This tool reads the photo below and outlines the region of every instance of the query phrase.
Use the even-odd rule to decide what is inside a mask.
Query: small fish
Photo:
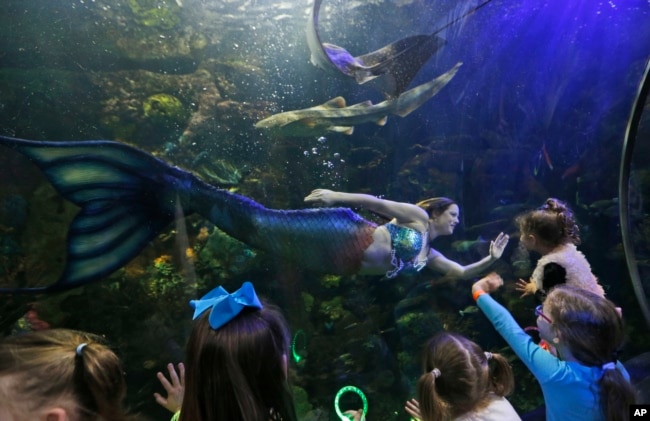
[[[567,168],[563,173],[561,177],[562,181],[563,180],[569,177],[576,177],[578,173],[582,170],[580,161],[579,161]]]
[[[533,172],[534,176],[537,176],[541,167],[542,157],[542,151],[540,150],[534,155],[533,160]]]
[[[467,252],[481,245],[484,245],[489,242],[480,236],[475,240],[470,240],[456,241],[452,242],[451,246],[455,251],[460,252]]]
[[[543,161],[552,172],[553,168],[553,165],[549,155],[546,149],[545,142],[540,149],[535,155],[533,161],[533,172],[535,176],[537,176],[542,166]]]
[[[545,143],[544,143],[541,150],[548,168],[552,171],[554,168],[551,160],[546,148]]]
[[[478,312],[478,307],[474,305],[469,305],[471,306],[468,306],[464,309],[459,311],[460,316],[462,317],[464,316],[473,314]]]

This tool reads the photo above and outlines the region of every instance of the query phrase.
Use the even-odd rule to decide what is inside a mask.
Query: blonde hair
[[[114,352],[109,349],[98,336],[83,332],[65,329],[50,329],[7,337],[0,342],[0,376],[4,381],[0,381],[0,401],[11,413],[29,418],[33,412],[49,407],[63,407],[72,419],[81,421],[100,420],[122,421],[129,418],[121,403],[126,395],[126,386],[121,362]]]
[[[440,421],[452,419],[487,405],[490,392],[500,396],[508,396],[514,388],[514,378],[511,367],[505,358],[497,353],[485,353],[478,344],[459,334],[445,331],[431,338],[425,346],[423,358],[423,374],[420,378],[417,385],[418,400],[423,421]]]

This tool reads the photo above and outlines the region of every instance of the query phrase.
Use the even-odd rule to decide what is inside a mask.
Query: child
[[[473,284],[472,291],[478,306],[537,379],[543,391],[548,421],[563,420],[610,421],[627,419],[629,405],[635,403],[635,393],[626,370],[617,358],[624,341],[623,321],[615,305],[600,295],[571,285],[558,285],[550,291],[543,304],[536,308],[537,324],[541,338],[555,346],[557,356],[545,351],[533,342],[532,338],[519,326],[507,310],[488,295],[496,290],[504,283],[499,275],[492,273]]]
[[[605,293],[598,281],[591,271],[591,267],[583,254],[577,250],[576,245],[580,244],[579,230],[572,212],[565,203],[557,199],[549,198],[541,208],[527,212],[516,219],[520,229],[520,243],[529,250],[537,252],[542,255],[538,262],[529,282],[519,279],[516,285],[516,290],[522,292],[522,297],[531,294],[536,294],[542,301],[546,293],[554,286],[566,283],[592,292],[604,297]]]
[[[514,385],[514,377],[510,366],[505,358],[499,354],[484,352],[477,344],[458,334],[450,332],[442,332],[429,340],[425,348],[423,362],[424,373],[420,378],[417,385],[418,399],[407,402],[406,410],[412,417],[426,421],[457,420],[510,421],[521,420],[515,410],[505,397],[512,392]]]
[[[168,366],[172,382],[167,381],[159,372],[158,376],[169,395],[166,399],[158,395],[154,397],[161,405],[174,412],[181,410],[173,417],[183,421],[214,421],[218,420],[241,421],[296,421],[296,413],[288,381],[287,364],[290,337],[286,321],[277,308],[260,302],[250,282],[245,282],[239,290],[231,294],[219,286],[199,300],[193,300],[195,324],[187,344],[187,360],[185,366],[179,365],[180,377],[176,374],[173,364]],[[180,408],[173,402],[181,402]]]
[[[44,420],[53,421],[76,420],[96,421],[103,420],[122,421],[130,419],[123,406],[123,400],[126,394],[126,385],[120,360],[97,336],[87,333],[64,329],[49,329],[4,338],[0,344],[0,419],[4,421],[33,420]]]

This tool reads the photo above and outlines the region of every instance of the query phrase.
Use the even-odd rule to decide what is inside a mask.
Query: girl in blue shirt
[[[595,293],[568,285],[559,285],[551,290],[543,304],[536,308],[537,324],[541,338],[553,345],[557,351],[557,357],[535,344],[529,335],[518,325],[509,312],[489,295],[504,284],[499,274],[492,273],[476,282],[471,289],[478,306],[539,382],[544,396],[548,421],[610,421],[627,419],[629,405],[635,403],[635,392],[629,381],[629,375],[617,358],[624,341],[623,321],[619,312],[612,302]]]

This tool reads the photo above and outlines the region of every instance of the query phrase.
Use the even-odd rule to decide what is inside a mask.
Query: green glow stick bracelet
[[[345,393],[350,392],[356,393],[361,399],[363,403],[363,415],[362,420],[364,420],[368,410],[368,402],[366,397],[364,393],[358,388],[354,386],[343,386],[337,393],[335,397],[334,403],[334,407],[336,412],[338,416],[341,421],[349,421],[353,419],[343,414],[339,406],[340,397]]]

